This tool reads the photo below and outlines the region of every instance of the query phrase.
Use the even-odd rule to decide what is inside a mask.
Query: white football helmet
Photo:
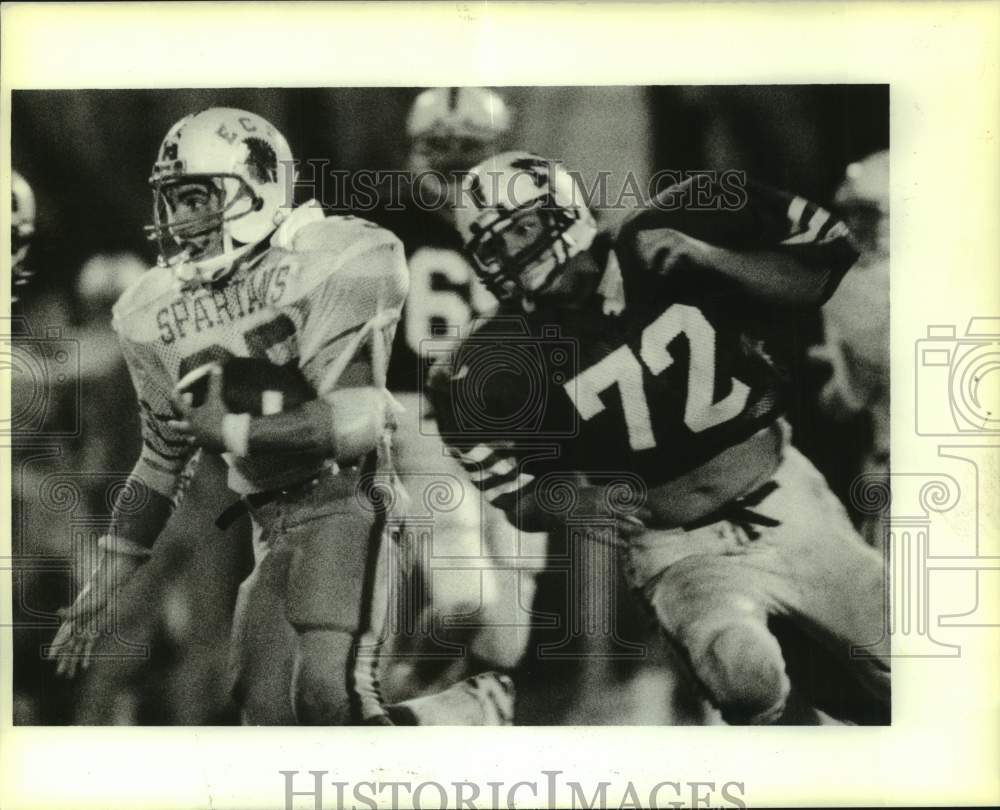
[[[491,148],[511,127],[511,115],[508,106],[495,91],[479,87],[430,88],[419,94],[413,103],[407,121],[407,133],[412,143],[411,158],[412,168],[418,171],[431,169],[445,172],[453,167],[463,171],[488,156],[489,152],[477,156],[470,154],[485,148]],[[472,160],[462,160],[464,165],[455,166],[449,165],[464,156],[471,156]]]
[[[889,151],[885,150],[871,154],[859,161],[852,163],[847,167],[844,180],[836,192],[834,201],[855,237],[868,253],[880,256],[889,256],[889,215],[890,211],[889,162]]]
[[[574,178],[558,163],[527,152],[516,151],[496,155],[475,166],[465,178],[456,210],[456,223],[474,268],[486,287],[500,299],[518,294],[533,296],[546,293],[568,260],[590,247],[597,232],[596,223]]]
[[[464,173],[474,165],[502,149],[501,140],[511,128],[511,113],[503,99],[494,91],[479,87],[430,88],[419,94],[412,104],[406,126],[410,142],[407,167],[416,182],[420,198],[426,204],[437,206],[440,213],[449,218]]]
[[[261,116],[247,111],[229,108],[211,108],[184,118],[171,128],[162,143],[149,181],[154,193],[154,223],[146,230],[160,245],[160,265],[172,267],[184,282],[214,283],[231,273],[237,260],[274,231],[290,212],[294,173],[292,153],[284,136]],[[216,196],[216,204],[197,216],[179,214],[171,192],[187,184],[202,184]],[[199,255],[197,237],[221,232],[221,247],[205,257]]]
[[[24,177],[13,170],[11,181],[12,190],[11,219],[12,280],[15,287],[26,285],[32,275],[25,265],[25,261],[35,230],[36,206],[34,194]],[[13,300],[18,300],[14,295]]]

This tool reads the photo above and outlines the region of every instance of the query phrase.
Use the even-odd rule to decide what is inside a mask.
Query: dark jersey
[[[649,249],[662,229],[678,230],[708,243],[737,250],[778,250],[790,252],[816,292],[809,302],[824,300],[856,257],[846,230],[822,210],[798,198],[758,186],[748,186],[743,207],[697,213],[670,196],[686,193],[682,184],[659,197],[660,206],[642,209],[627,220],[606,263],[594,257],[606,271],[598,292],[579,309],[538,308],[527,313],[520,303],[506,303],[495,315],[478,324],[475,332],[432,377],[432,400],[443,437],[491,502],[507,510],[547,473],[633,474],[652,487],[679,477],[773,422],[782,413],[782,377],[760,346],[756,327],[775,314],[752,294],[753,285],[702,267],[675,265],[666,277],[658,272]]]
[[[376,213],[372,218],[397,236],[404,244],[410,276],[410,291],[394,341],[388,375],[388,388],[394,392],[422,392],[428,366],[429,345],[440,336],[467,334],[469,324],[477,315],[496,309],[496,299],[482,286],[464,255],[460,236],[453,226],[436,213],[411,206],[401,211],[384,210]]]

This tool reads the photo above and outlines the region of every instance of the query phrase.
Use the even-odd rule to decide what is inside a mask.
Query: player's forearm
[[[331,457],[339,461],[351,461],[365,455],[376,447],[387,429],[387,402],[383,391],[373,387],[339,389],[327,397],[313,400],[287,412],[249,419],[247,423],[246,455],[251,455],[274,452],[308,452]]]
[[[302,452],[330,456],[335,455],[336,450],[331,429],[333,416],[330,407],[325,401],[317,399],[308,402],[292,410],[268,416],[249,418],[247,454],[251,455],[281,452]]]
[[[133,471],[117,496],[112,513],[110,535],[118,540],[133,543],[142,548],[150,549],[165,526],[173,510],[173,502],[170,497],[151,488]]]
[[[544,532],[553,530],[555,523],[552,513],[542,509],[534,493],[530,493],[514,500],[514,503],[506,504],[498,503],[511,525],[523,532]]]
[[[826,284],[826,274],[817,268],[806,267],[798,258],[780,250],[753,250],[741,251],[703,244],[704,264],[733,280],[748,293],[769,303],[787,305],[820,304]]]

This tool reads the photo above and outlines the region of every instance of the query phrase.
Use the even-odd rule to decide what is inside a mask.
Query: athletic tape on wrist
[[[249,454],[249,437],[251,416],[247,414],[226,414],[222,421],[222,430],[223,440],[227,450],[237,456],[243,457]]]

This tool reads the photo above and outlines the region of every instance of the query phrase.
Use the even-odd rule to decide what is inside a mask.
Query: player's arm
[[[387,430],[394,427],[395,412],[392,401],[385,390],[372,386],[356,386],[340,388],[283,412],[264,416],[231,413],[225,401],[225,367],[216,365],[211,368],[204,401],[196,407],[181,393],[174,402],[182,418],[170,422],[170,428],[187,436],[189,442],[212,452],[229,452],[242,457],[272,453],[300,452],[324,456],[343,462],[357,459],[374,449]]]
[[[109,533],[99,539],[96,562],[84,587],[71,606],[63,612],[63,622],[49,651],[49,656],[57,661],[57,673],[72,677],[80,666],[87,667],[97,630],[107,618],[117,592],[151,556],[151,550],[183,492],[183,485],[192,470],[193,451],[185,438],[170,429],[169,391],[165,375],[152,356],[123,338],[122,346],[140,402],[143,445],[140,457],[118,494],[113,508]]]
[[[490,504],[501,510],[512,525],[526,532],[552,532],[564,526],[571,511],[615,519],[622,537],[644,529],[638,509],[631,514],[616,513],[600,488],[589,485],[584,475],[560,474],[554,478],[545,474],[550,470],[551,453],[539,449],[521,448],[508,438],[482,438],[482,432],[458,417],[454,404],[464,396],[463,387],[466,380],[480,376],[463,370],[457,373],[449,362],[436,363],[430,370],[426,388],[441,436],[449,452],[463,468],[472,484]],[[557,488],[572,487],[575,496],[568,499],[540,492],[539,486],[545,481]],[[480,409],[468,409],[474,414]]]
[[[697,283],[698,275],[708,271],[725,285],[762,301],[780,305],[821,305],[829,298],[858,255],[845,224],[829,212],[805,199],[752,182],[735,183],[735,176],[723,188],[723,182],[715,180],[700,187],[702,206],[696,205],[695,178],[691,178],[664,191],[624,225],[619,242],[623,260],[632,275],[645,272],[680,283]]]
[[[222,394],[223,382],[220,369],[213,370],[204,403],[195,408],[181,396],[175,404],[183,417],[172,425],[198,445],[215,452],[228,451],[240,456],[280,452],[309,452],[351,462],[371,451],[394,425],[397,406],[384,387],[387,360],[409,281],[402,244],[388,233],[367,223],[344,226],[353,240],[337,252],[323,238],[323,227],[306,233],[303,242],[296,245],[319,280],[312,284],[303,279],[304,293],[290,305],[305,313],[298,335],[301,370],[317,395],[314,399],[282,413],[256,417],[228,413]]]

